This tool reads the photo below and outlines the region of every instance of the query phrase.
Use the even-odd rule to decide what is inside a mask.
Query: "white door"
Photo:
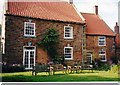
[[[31,48],[24,48],[23,62],[23,64],[25,67],[25,69],[32,69],[33,66],[35,66],[35,49]]]

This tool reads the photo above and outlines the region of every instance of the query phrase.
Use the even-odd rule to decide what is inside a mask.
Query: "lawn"
[[[120,78],[118,76],[118,71],[95,71],[92,73],[86,70],[87,71],[84,71],[81,73],[68,74],[64,74],[61,72],[56,72],[55,75],[50,75],[50,76],[44,72],[40,73],[39,72],[37,76],[32,76],[30,71],[24,72],[8,73],[4,73],[0,74],[1,77],[2,75],[2,81],[5,82],[85,82],[87,81],[92,82],[96,81],[95,82],[99,81],[97,82],[102,81],[102,82],[105,81],[118,81],[118,78],[120,81]]]

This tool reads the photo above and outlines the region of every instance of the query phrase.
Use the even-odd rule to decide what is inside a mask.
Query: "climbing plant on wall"
[[[52,59],[54,63],[56,59],[56,56],[58,56],[58,52],[57,52],[59,41],[59,34],[57,30],[53,28],[51,28],[47,30],[45,34],[43,34],[42,40],[38,42],[39,47],[40,46],[43,46],[46,51],[47,49],[48,56],[49,54],[51,61]]]

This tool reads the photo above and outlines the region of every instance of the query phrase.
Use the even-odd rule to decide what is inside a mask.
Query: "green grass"
[[[0,74],[1,77],[2,75],[2,81],[5,82],[80,82],[89,81],[91,82],[96,81],[94,82],[101,81],[118,81],[118,79],[120,79],[118,76],[118,72],[115,70],[116,71],[112,70],[114,71],[94,71],[94,73],[92,73],[88,71],[84,71],[81,73],[68,74],[64,74],[61,72],[56,72],[55,75],[52,75],[50,76],[44,72],[40,73],[39,72],[37,76],[33,76],[32,77],[31,72],[24,72],[8,73],[4,73]]]

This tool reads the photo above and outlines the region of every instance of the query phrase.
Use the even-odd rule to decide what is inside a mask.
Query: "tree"
[[[47,50],[48,55],[49,55],[51,60],[53,60],[53,62],[56,62],[56,57],[58,57],[58,53],[57,50],[59,42],[59,35],[56,29],[52,28],[50,30],[49,28],[45,34],[43,34],[42,40],[38,42],[39,47],[40,46],[43,46],[45,50]]]

